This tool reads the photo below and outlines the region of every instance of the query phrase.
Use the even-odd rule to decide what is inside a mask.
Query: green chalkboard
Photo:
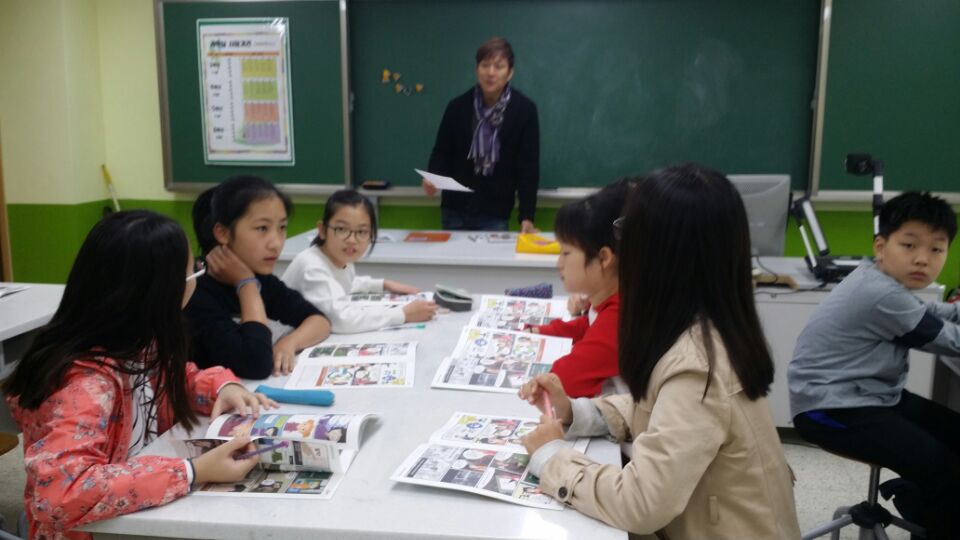
[[[541,129],[541,187],[594,186],[681,160],[699,161],[729,173],[789,173],[797,189],[807,186],[813,97],[815,85],[820,2],[815,0],[632,0],[483,0],[434,2],[427,0],[358,0],[349,3],[351,83],[355,96],[352,125],[355,181],[381,177],[399,185],[419,185],[413,167],[425,168],[446,103],[473,85],[476,47],[493,34],[510,39],[517,57],[514,85],[538,104]],[[401,73],[400,83],[425,85],[422,93],[399,94],[380,80],[383,69]]]
[[[334,0],[203,2],[158,0],[157,16],[162,26],[161,75],[165,74],[163,98],[165,98],[165,172],[168,187],[177,188],[199,183],[214,183],[236,174],[258,174],[281,184],[345,184],[340,15],[338,2]],[[291,102],[295,163],[291,166],[226,166],[205,164],[196,20],[212,18],[269,18],[284,17],[289,20],[289,43],[291,75]]]
[[[897,191],[912,189],[960,193],[960,152],[956,149],[960,136],[960,3],[955,0],[843,0],[833,2],[819,186],[820,190],[871,190],[870,178],[846,175],[843,162],[847,152],[868,152],[885,163],[884,189]]]

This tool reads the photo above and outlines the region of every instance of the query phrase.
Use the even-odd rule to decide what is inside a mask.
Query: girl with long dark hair
[[[60,305],[2,387],[11,410],[24,435],[24,458],[27,476],[25,499],[31,538],[88,538],[89,534],[71,531],[80,525],[164,504],[186,494],[194,483],[240,481],[259,460],[234,460],[233,453],[248,447],[249,437],[237,438],[193,460],[153,456],[138,456],[139,451],[176,422],[188,427],[196,425],[197,413],[217,415],[229,411],[258,414],[260,406],[276,406],[270,399],[247,391],[230,371],[219,367],[202,371],[188,361],[181,309],[193,292],[195,284],[185,278],[193,268],[188,242],[181,228],[174,221],[149,211],[114,213],[95,225],[82,245],[70,272]]]
[[[661,531],[671,539],[731,538],[772,539],[799,538],[790,474],[765,398],[773,378],[773,365],[755,309],[752,286],[748,224],[742,201],[729,180],[722,174],[690,163],[657,171],[640,180],[627,203],[624,216],[612,225],[620,229],[620,286],[619,367],[631,393],[570,401],[554,374],[541,375],[521,388],[521,396],[545,412],[540,427],[525,439],[533,473],[540,478],[542,491],[606,523],[636,533],[647,534]],[[632,460],[623,468],[598,464],[562,444],[559,438],[605,435],[632,442]]]
[[[298,292],[286,286],[272,272],[285,242],[288,218],[292,210],[291,200],[269,181],[255,176],[235,176],[202,193],[193,205],[193,224],[208,272],[197,280],[197,292],[186,307],[197,364],[203,367],[219,365],[227,367],[243,378],[263,379],[273,375],[290,375],[295,364],[297,352],[328,337],[331,329],[329,320]],[[273,320],[294,329],[283,335],[270,326]]]

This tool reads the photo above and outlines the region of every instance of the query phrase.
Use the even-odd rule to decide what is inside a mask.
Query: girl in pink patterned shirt
[[[188,243],[182,229],[172,220],[148,211],[114,213],[94,226],[82,246],[68,278],[61,304],[50,323],[44,327],[3,387],[9,407],[24,434],[24,456],[27,478],[24,496],[32,539],[89,538],[88,534],[72,530],[78,526],[169,502],[188,493],[193,483],[240,481],[257,462],[257,458],[234,460],[234,453],[251,447],[248,437],[237,438],[193,460],[155,456],[137,456],[139,451],[176,422],[189,427],[197,423],[197,413],[217,415],[231,410],[256,415],[261,406],[276,406],[264,396],[248,392],[228,369],[216,368],[201,371],[188,360],[181,310],[196,286],[184,277],[192,267]]]

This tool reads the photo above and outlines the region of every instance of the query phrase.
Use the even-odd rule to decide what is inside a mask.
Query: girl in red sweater
[[[632,182],[625,179],[612,183],[591,196],[560,208],[555,219],[555,233],[561,248],[557,266],[566,291],[572,295],[569,305],[572,314],[579,316],[569,321],[556,320],[546,325],[531,328],[532,333],[573,338],[573,347],[571,352],[554,363],[551,371],[558,375],[567,394],[578,397],[593,397],[614,388],[612,381],[603,389],[605,381],[619,375],[617,353],[619,309],[618,278],[618,250],[613,233],[613,223],[619,216]]]

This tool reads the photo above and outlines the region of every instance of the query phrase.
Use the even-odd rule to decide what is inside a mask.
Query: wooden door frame
[[[8,223],[8,215],[5,200],[5,188],[3,171],[2,148],[2,140],[0,140],[0,278],[4,281],[13,281],[12,257]]]

